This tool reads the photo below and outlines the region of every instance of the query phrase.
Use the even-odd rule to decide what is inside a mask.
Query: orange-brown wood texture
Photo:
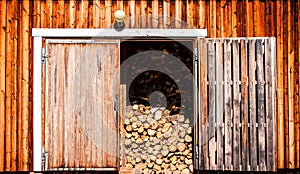
[[[132,1],[118,0],[58,0],[13,1],[1,0],[0,5],[0,114],[0,171],[24,171],[31,170],[33,162],[32,135],[32,102],[33,66],[31,28],[103,28],[112,27],[114,10],[123,9],[126,14],[126,27],[143,28],[205,28],[208,32],[208,37],[253,37],[272,36],[276,37],[277,95],[276,105],[277,111],[277,122],[278,168],[300,168],[299,111],[299,67],[300,51],[299,0],[248,0],[238,1],[234,0],[220,1],[197,0],[155,1],[136,0]],[[161,13],[164,17],[160,18]]]
[[[46,62],[46,72],[45,109],[45,150],[49,155],[49,162],[48,166],[50,169],[57,168],[117,168],[118,146],[117,139],[118,135],[117,126],[117,115],[114,110],[113,103],[119,89],[118,70],[120,62],[117,58],[119,55],[119,46],[118,42],[110,41],[112,43],[95,43],[89,44],[85,43],[79,44],[67,44],[51,43],[48,45],[49,51],[49,57]],[[97,57],[96,62],[89,57]]]

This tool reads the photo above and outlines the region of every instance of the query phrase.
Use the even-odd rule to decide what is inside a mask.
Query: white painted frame
[[[38,172],[42,171],[42,48],[42,39],[45,38],[53,39],[62,38],[70,38],[74,39],[87,38],[115,38],[124,39],[132,37],[154,37],[177,38],[177,39],[184,38],[202,38],[207,37],[207,29],[125,29],[119,32],[113,29],[64,29],[32,28],[32,37],[34,37],[34,50],[33,75],[34,79],[33,84],[33,171]]]

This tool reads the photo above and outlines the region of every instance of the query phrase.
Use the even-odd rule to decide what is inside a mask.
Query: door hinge
[[[42,157],[42,171],[44,171],[48,170],[48,154],[49,153],[45,152],[45,148],[43,147],[42,147],[42,154],[41,159]]]
[[[42,48],[42,63],[45,63],[47,58],[48,58],[48,56],[46,52],[46,48]]]
[[[116,97],[114,100],[114,110],[117,112],[119,112],[119,97],[117,94]]]
[[[194,51],[195,61],[198,62],[198,49],[196,48],[194,48]]]
[[[199,159],[199,146],[197,144],[195,147],[196,159]]]

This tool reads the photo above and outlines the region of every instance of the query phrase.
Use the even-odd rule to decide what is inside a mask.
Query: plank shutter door
[[[199,163],[198,165],[200,170],[220,170],[243,171],[275,171],[277,166],[276,141],[276,70],[275,57],[276,53],[275,44],[275,38],[229,38],[217,39],[208,38],[199,40],[199,87],[199,113],[198,132],[200,144],[195,146],[199,152]]]
[[[48,58],[46,64],[46,87],[45,146],[45,150],[48,154],[48,168],[45,170],[55,170],[59,168],[72,169],[88,168],[92,169],[99,168],[118,168],[119,164],[118,139],[118,126],[117,113],[114,107],[115,100],[118,95],[119,87],[119,42],[115,41],[91,43],[58,43],[54,41],[47,44],[48,50]]]

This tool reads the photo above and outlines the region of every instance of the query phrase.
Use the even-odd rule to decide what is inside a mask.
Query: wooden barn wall
[[[32,103],[37,101],[32,101],[33,68],[33,41],[31,35],[31,28],[103,28],[111,26],[113,19],[113,13],[118,9],[123,9],[127,14],[126,26],[130,28],[204,28],[208,30],[208,37],[236,37],[275,36],[277,40],[277,98],[278,128],[278,168],[300,168],[299,99],[299,84],[300,32],[300,4],[299,0],[220,0],[216,1],[200,0],[171,0],[160,1],[156,0],[150,1],[133,0],[129,1],[115,0],[83,0],[79,1],[73,0],[37,0],[31,1],[1,0],[0,8],[0,102],[0,171],[24,171],[31,170],[33,165],[32,132]],[[168,16],[172,18],[158,18],[154,16]]]

